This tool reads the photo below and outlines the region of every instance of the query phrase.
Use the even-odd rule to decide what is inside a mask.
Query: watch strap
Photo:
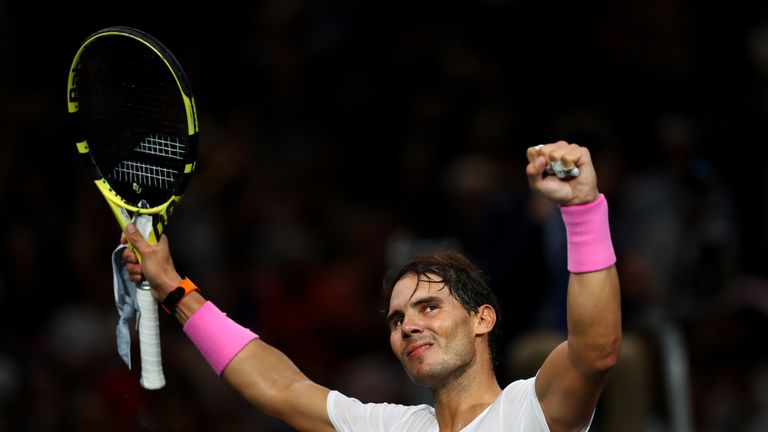
[[[180,300],[193,291],[199,291],[199,289],[189,278],[185,277],[174,290],[171,291],[162,302],[161,305],[164,311],[170,315],[174,315],[178,304]]]

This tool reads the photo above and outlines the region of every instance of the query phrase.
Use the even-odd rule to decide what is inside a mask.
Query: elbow
[[[293,382],[289,382],[281,383],[272,388],[265,396],[264,400],[258,405],[266,415],[282,420],[291,425],[291,420],[301,409],[295,405],[306,401],[296,395],[307,395],[306,385],[313,383],[307,379],[302,377]]]
[[[614,337],[591,343],[582,350],[575,350],[571,351],[573,364],[586,376],[600,379],[606,377],[617,365],[619,361],[621,351],[622,339],[620,333]]]
[[[590,365],[591,373],[598,376],[603,376],[607,375],[616,367],[619,362],[621,352],[622,338],[620,334],[615,337],[605,341],[596,349]]]

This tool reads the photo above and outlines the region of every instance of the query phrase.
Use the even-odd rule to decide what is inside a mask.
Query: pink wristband
[[[567,240],[568,270],[572,273],[583,273],[601,270],[609,267],[616,262],[616,258],[611,239],[608,217],[608,206],[604,195],[600,194],[597,200],[587,204],[568,206],[560,206],[561,214],[566,228]]]
[[[184,331],[203,355],[209,364],[219,376],[237,353],[241,351],[245,345],[254,339],[258,339],[258,335],[241,326],[229,318],[210,301],[206,301],[204,305],[190,317],[183,327]]]

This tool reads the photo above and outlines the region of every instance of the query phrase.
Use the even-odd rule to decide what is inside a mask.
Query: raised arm
[[[531,188],[560,206],[568,236],[568,265],[570,273],[567,304],[568,339],[554,350],[543,364],[536,378],[536,392],[552,432],[582,430],[589,422],[610,372],[618,361],[622,340],[619,284],[608,224],[606,199],[598,192],[595,172],[589,151],[584,147],[560,141],[556,143],[528,149],[527,174]],[[545,173],[546,163],[560,161],[564,167],[576,166],[580,172],[577,177],[562,179]]]
[[[192,291],[178,302],[175,316],[184,326],[185,331],[200,349],[213,368],[235,389],[250,402],[267,414],[279,419],[301,431],[334,431],[327,413],[326,402],[329,390],[309,380],[283,353],[257,338],[247,337],[250,331],[239,326],[219,311],[197,291]],[[130,224],[122,241],[129,240],[143,258],[140,265],[134,253],[127,248],[123,255],[130,278],[139,282],[144,275],[151,285],[153,297],[160,302],[183,280],[176,271],[170,253],[167,238],[164,234],[156,245],[150,245]],[[230,342],[232,334],[240,334],[239,341]],[[232,353],[221,356],[222,351]]]

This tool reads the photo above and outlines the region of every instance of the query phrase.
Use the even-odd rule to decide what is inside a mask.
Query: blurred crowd
[[[565,233],[556,207],[530,194],[524,173],[526,147],[563,139],[591,148],[601,192],[607,195],[622,287],[625,343],[622,361],[596,415],[593,431],[768,431],[768,176],[764,175],[768,121],[768,13],[759,4],[731,8],[678,1],[547,2],[486,0],[460,6],[265,1],[230,7],[224,2],[196,12],[170,5],[112,11],[97,17],[69,16],[66,4],[47,5],[40,14],[33,6],[0,1],[0,299],[0,431],[289,431],[287,427],[260,414],[217,378],[171,317],[160,317],[167,387],[151,392],[139,388],[138,345],[134,343],[134,369],[129,371],[117,356],[110,256],[119,239],[118,226],[80,162],[66,132],[65,75],[79,43],[91,32],[110,25],[131,25],[153,34],[173,51],[189,75],[199,111],[201,138],[198,171],[168,229],[176,266],[227,314],[287,354],[312,380],[368,402],[428,403],[431,395],[409,383],[389,349],[380,288],[385,272],[417,252],[448,248],[462,251],[486,272],[502,306],[498,372],[501,384],[534,374],[542,354],[565,336]]]

